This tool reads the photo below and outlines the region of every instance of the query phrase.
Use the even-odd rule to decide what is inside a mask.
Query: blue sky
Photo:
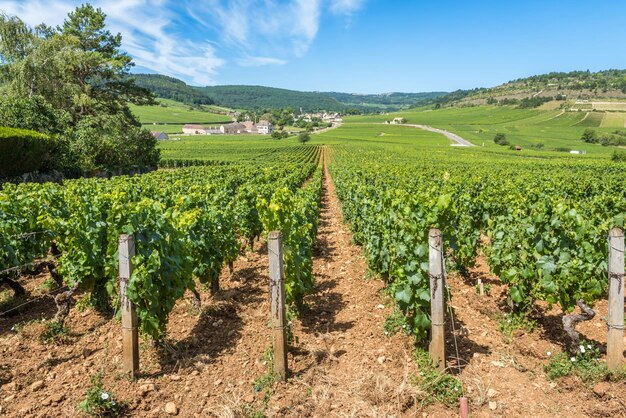
[[[123,34],[123,48],[133,56],[137,65],[134,72],[156,72],[180,78],[193,85],[236,84],[252,84],[312,91],[337,91],[363,93],[439,91],[493,86],[516,78],[553,71],[594,70],[626,67],[626,25],[622,24],[626,11],[626,2],[617,0],[600,2],[547,0],[541,1],[365,0],[100,0],[91,2],[106,12],[111,30]],[[0,11],[20,17],[32,26],[42,22],[52,25],[61,23],[68,12],[82,2],[67,0],[0,0]]]

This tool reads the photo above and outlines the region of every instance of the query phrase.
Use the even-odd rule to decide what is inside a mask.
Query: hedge
[[[50,155],[53,145],[53,141],[46,135],[34,131],[4,127],[0,126],[0,177],[8,177],[17,176],[26,173],[37,171],[50,159]]]

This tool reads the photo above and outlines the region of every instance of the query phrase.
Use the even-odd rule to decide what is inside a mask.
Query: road
[[[431,127],[426,125],[412,124],[398,124],[398,126],[404,126],[413,127],[441,134],[445,136],[454,142],[456,142],[451,146],[455,146],[470,147],[475,145],[463,138],[458,135],[445,130]]]

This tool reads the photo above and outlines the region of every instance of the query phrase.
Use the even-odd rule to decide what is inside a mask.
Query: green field
[[[622,112],[607,112],[604,117],[600,126],[608,128],[622,128],[626,127],[626,113]]]
[[[584,150],[589,154],[610,155],[614,148],[582,143],[580,139],[583,131],[589,127],[595,127],[601,132],[609,132],[619,124],[619,117],[611,116],[611,126],[604,123],[604,118],[610,114],[599,112],[580,112],[565,112],[558,110],[517,109],[508,107],[480,106],[463,108],[448,108],[437,110],[413,109],[406,111],[384,115],[345,117],[346,125],[380,123],[398,116],[405,117],[410,124],[424,124],[448,130],[457,134],[479,146],[502,152],[516,152],[492,143],[496,133],[504,133],[508,141],[513,145],[520,145],[523,149],[520,154],[533,154],[545,156],[549,151]]]
[[[266,157],[282,149],[296,146],[300,143],[293,137],[281,140],[275,140],[266,135],[196,135],[192,136],[182,137],[177,140],[159,141],[158,146],[161,151],[161,159],[196,159],[218,161],[236,161],[253,160],[261,157]]]
[[[228,123],[232,121],[231,117],[226,115],[214,113],[209,110],[215,111],[217,107],[211,106],[202,106],[202,110],[196,109],[175,101],[164,99],[158,99],[160,105],[150,106],[142,106],[130,105],[131,110],[139,119],[142,124],[160,123],[177,124],[182,125],[186,123],[196,123],[200,124],[207,123]],[[162,131],[169,132],[164,130],[160,129]]]

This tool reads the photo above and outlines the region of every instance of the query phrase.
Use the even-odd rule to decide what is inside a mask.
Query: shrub
[[[509,141],[506,139],[506,135],[502,133],[497,133],[494,138],[494,143],[495,143],[502,146],[506,146],[510,145]]]
[[[46,135],[38,133],[34,131],[4,127],[0,127],[0,177],[6,177],[17,176],[25,173],[37,171],[48,164],[50,159],[50,155],[54,147],[54,142]]]
[[[587,128],[583,133],[581,138],[584,142],[589,143],[596,143],[598,142],[598,138],[595,130],[591,129],[592,128]]]
[[[615,162],[626,162],[626,152],[622,151],[616,151],[618,150],[614,151],[612,155],[611,160]]]
[[[301,143],[305,143],[309,141],[310,141],[311,138],[309,133],[307,132],[301,132],[298,136],[298,141]]]

